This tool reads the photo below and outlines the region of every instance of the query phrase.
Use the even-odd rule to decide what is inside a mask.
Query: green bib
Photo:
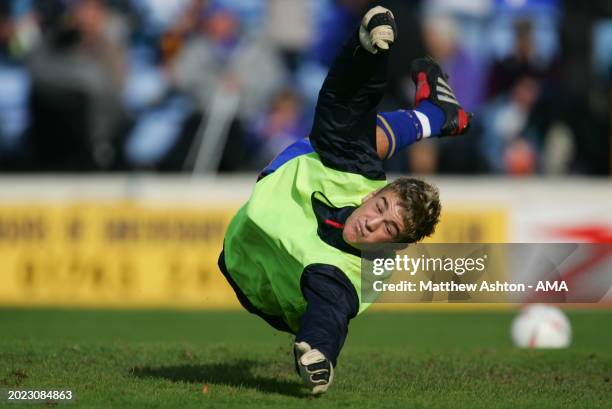
[[[322,165],[318,153],[311,153],[293,158],[257,183],[249,200],[232,219],[225,237],[225,263],[231,276],[252,304],[264,313],[282,317],[294,331],[298,330],[301,317],[307,304],[300,291],[300,279],[305,266],[316,263],[330,264],[342,270],[352,283],[360,299],[360,313],[369,305],[361,303],[361,259],[355,255],[344,252],[322,241],[317,233],[318,224],[311,200],[313,193],[319,192],[330,200],[335,207],[359,206],[363,197],[387,184],[385,180],[371,180],[358,174],[338,171]]]

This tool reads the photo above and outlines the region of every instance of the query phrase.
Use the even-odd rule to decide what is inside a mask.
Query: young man
[[[396,37],[395,21],[391,11],[376,6],[366,14],[358,30],[345,46],[334,63],[320,91],[313,127],[309,137],[290,146],[263,170],[247,203],[239,210],[228,227],[218,265],[245,308],[261,317],[275,328],[296,335],[294,349],[296,369],[306,385],[315,394],[325,392],[331,383],[338,356],[347,334],[349,321],[368,306],[361,303],[360,248],[371,243],[416,242],[433,232],[440,215],[440,205],[437,189],[418,179],[401,178],[387,185],[383,162],[401,149],[423,138],[463,134],[469,125],[470,117],[459,105],[439,66],[430,59],[417,59],[412,66],[412,76],[416,84],[416,109],[377,113],[376,108],[384,92],[388,51]]]

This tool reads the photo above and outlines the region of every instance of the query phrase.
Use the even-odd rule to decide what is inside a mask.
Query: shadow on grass
[[[217,384],[256,389],[263,392],[279,394],[296,397],[302,397],[309,396],[302,388],[300,383],[276,379],[271,377],[255,375],[252,370],[257,367],[266,365],[252,360],[240,360],[235,362],[194,365],[184,365],[153,367],[136,367],[131,369],[131,375],[140,378],[158,378],[176,382],[184,382],[204,384]]]

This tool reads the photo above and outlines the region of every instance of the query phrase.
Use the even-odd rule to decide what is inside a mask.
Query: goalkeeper
[[[224,249],[219,258],[219,266],[245,309],[261,317],[276,329],[295,334],[294,352],[296,368],[308,388],[315,394],[325,392],[332,382],[339,353],[347,335],[349,321],[366,308],[360,301],[360,248],[367,244],[396,242],[413,243],[432,233],[439,218],[441,206],[436,188],[420,180],[404,177],[387,184],[382,162],[407,146],[424,138],[463,134],[469,126],[470,116],[461,108],[438,65],[432,59],[418,59],[412,63],[411,74],[416,86],[415,109],[377,113],[376,108],[385,90],[388,53],[396,38],[396,28],[393,13],[379,6],[368,11],[358,29],[336,58],[320,91],[313,125],[309,138],[298,141],[275,158],[261,173],[250,198],[232,219],[225,236]]]

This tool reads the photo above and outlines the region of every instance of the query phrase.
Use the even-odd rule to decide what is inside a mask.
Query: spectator
[[[289,142],[308,135],[303,125],[311,123],[319,89],[333,57],[371,0],[5,0],[0,2],[0,165],[3,170],[91,170],[134,169],[164,171],[192,170],[209,171],[257,170]],[[399,20],[397,51],[390,56],[387,91],[379,107],[382,111],[411,107],[413,90],[408,67],[413,58],[427,53],[437,59],[451,76],[449,81],[467,109],[476,113],[469,137],[437,140],[386,162],[388,172],[443,173],[563,174],[568,173],[609,174],[609,65],[610,8],[596,2],[587,6],[569,2],[529,0],[519,1],[380,0]]]
[[[451,15],[431,15],[425,19],[423,26],[424,38],[426,53],[430,55],[438,62],[449,76],[449,83],[466,110],[471,111],[477,110],[482,100],[485,71],[482,68],[484,64],[462,47],[459,41],[460,35],[458,24]]]
[[[426,175],[436,173],[438,166],[438,149],[435,141],[429,140],[424,140],[419,143],[412,146],[407,150],[409,169],[410,173]]]
[[[227,8],[220,6],[211,6],[205,10],[200,27],[200,35],[191,38],[185,45],[177,57],[172,68],[172,76],[177,88],[183,92],[193,96],[204,115],[205,121],[213,120],[227,123],[214,128],[224,129],[225,135],[200,135],[203,140],[195,143],[201,143],[210,138],[218,139],[220,144],[227,139],[226,152],[221,161],[221,167],[227,171],[243,169],[247,159],[240,152],[244,150],[244,140],[240,125],[255,121],[270,97],[286,83],[287,75],[277,50],[262,38],[250,35],[243,36],[239,19]],[[233,98],[237,101],[234,113],[228,112],[222,114],[228,118],[210,114],[214,107],[227,104],[231,108]],[[206,124],[202,124],[202,129],[206,131]]]
[[[82,0],[71,5],[49,30],[44,41],[28,58],[28,67],[33,80],[30,100],[32,119],[30,134],[33,153],[37,166],[51,170],[87,170],[110,169],[117,164],[118,156],[117,144],[121,134],[124,116],[121,106],[121,96],[123,81],[123,54],[126,37],[121,20],[100,0]]]
[[[449,76],[448,80],[456,95],[465,109],[472,112],[477,111],[482,102],[484,79],[483,63],[474,55],[467,51],[459,41],[461,37],[460,28],[455,18],[450,14],[433,13],[425,17],[423,25],[423,36],[426,53],[439,62],[443,69]],[[425,174],[437,172],[466,173],[476,171],[478,160],[474,147],[474,137],[438,141],[432,141],[416,150],[408,150],[408,160],[409,168],[412,172]]]
[[[255,118],[272,94],[282,87],[287,77],[277,51],[261,38],[241,35],[240,21],[227,9],[220,6],[206,8],[200,28],[200,35],[190,39],[177,57],[173,70],[173,79],[180,90],[193,95],[206,112],[210,107],[215,87],[222,86],[228,90],[235,90],[240,94],[241,100],[238,112],[240,118]]]
[[[302,0],[268,0],[267,36],[273,45],[278,48],[282,55],[286,65],[290,72],[294,73],[297,69],[303,53],[310,45],[314,33],[313,26],[313,22],[312,3],[305,2]]]
[[[355,28],[358,25],[363,12],[368,6],[369,0],[319,0],[319,11],[314,14],[320,17],[316,20],[315,33],[316,37],[313,40],[313,45],[311,58],[327,69],[339,51],[345,40]]]
[[[192,36],[197,33],[201,19],[200,19],[202,12],[208,4],[208,0],[191,0],[191,2],[185,5],[184,9],[161,36],[159,43],[161,54],[161,59],[164,64],[170,64],[175,57],[180,53],[186,42]]]
[[[19,57],[23,49],[18,39],[25,37],[19,33],[28,25],[29,19],[27,15],[15,17],[11,6],[13,2],[2,2],[0,6],[0,162],[2,169],[11,169],[16,165],[17,159],[23,152],[23,141],[22,136],[28,122],[27,101],[27,96],[29,92],[29,78],[26,71],[19,62]]]
[[[552,73],[548,65],[545,64],[543,59],[538,58],[535,48],[532,23],[528,20],[518,20],[515,25],[515,46],[512,54],[505,58],[494,63],[490,70],[487,93],[489,98],[494,98],[504,93],[509,92],[517,79],[528,76],[541,81],[551,77]]]
[[[528,128],[529,120],[540,94],[540,85],[536,79],[532,77],[525,76],[516,81],[509,94],[500,96],[484,109],[481,115],[484,123],[484,137],[482,143],[483,153],[491,170],[501,173],[520,175],[533,173],[536,169],[536,159],[534,152],[533,129]]]
[[[268,112],[258,121],[254,127],[254,132],[252,144],[253,150],[257,152],[255,159],[253,168],[258,170],[262,168],[287,147],[297,140],[306,137],[308,132],[302,120],[302,104],[298,95],[292,89],[286,89],[277,94],[273,99],[270,105]]]

